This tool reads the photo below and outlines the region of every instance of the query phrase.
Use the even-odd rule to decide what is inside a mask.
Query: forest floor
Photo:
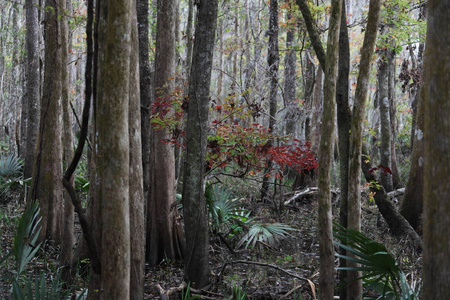
[[[239,291],[247,296],[239,299],[315,299],[318,287],[318,278],[319,248],[317,226],[317,204],[315,193],[299,198],[288,205],[280,212],[272,205],[243,199],[243,205],[252,212],[252,217],[267,223],[281,222],[295,228],[289,237],[281,240],[274,246],[260,244],[254,248],[235,248],[239,237],[225,237],[226,243],[217,235],[211,235],[210,246],[210,263],[212,284],[208,291],[198,291],[191,288],[191,298],[186,297],[182,299],[195,299],[194,296],[201,296],[201,299],[238,299]],[[369,203],[368,197],[364,197],[362,215],[362,232],[375,241],[384,244],[394,256],[409,280],[419,283],[421,271],[421,255],[415,252],[408,241],[400,241],[393,238],[374,204]],[[181,262],[166,261],[155,267],[146,266],[145,291],[145,299],[164,299],[161,295],[173,292],[169,299],[181,299],[181,289],[183,282],[183,267]],[[0,204],[0,225],[1,241],[0,260],[7,253],[11,251],[15,230],[23,208],[17,199],[11,199],[5,203]],[[49,282],[57,269],[57,256],[54,251],[39,250],[38,256],[29,263],[27,274],[22,278],[35,278],[37,273],[44,271]],[[11,291],[11,278],[14,258],[10,257],[0,269],[0,299],[9,299]],[[333,199],[333,214],[337,222],[339,200]],[[81,290],[86,284],[86,280],[78,279],[74,290]],[[235,297],[231,298],[234,290]]]

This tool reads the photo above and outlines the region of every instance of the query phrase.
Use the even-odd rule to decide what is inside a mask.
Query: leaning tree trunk
[[[333,137],[335,129],[336,105],[336,76],[338,56],[340,21],[342,4],[342,0],[333,0],[331,3],[331,13],[329,25],[325,71],[324,90],[324,106],[322,118],[321,137],[319,148],[318,198],[319,206],[318,210],[319,234],[319,254],[320,268],[319,273],[320,299],[324,300],[333,299],[334,293],[334,253],[332,227],[331,194],[331,178],[333,143]]]
[[[450,191],[450,100],[450,42],[450,1],[429,0],[428,5],[428,21],[425,58],[424,62],[425,114],[425,144],[424,205],[424,244],[423,267],[423,300],[440,299],[447,299],[450,292],[450,203],[449,199]]]
[[[146,256],[151,265],[156,265],[164,259],[178,260],[182,258],[182,230],[177,218],[178,214],[176,200],[174,144],[166,143],[172,136],[168,128],[153,131],[152,149],[150,167],[150,187],[147,208],[147,251]],[[175,74],[176,42],[175,30],[176,0],[157,1],[157,25],[155,69],[155,105],[170,103],[175,80],[171,80]],[[155,112],[173,114],[172,110],[167,112],[162,108],[158,108]]]
[[[63,207],[62,184],[60,178],[62,178],[62,168],[61,109],[61,70],[62,66],[61,57],[61,50],[59,43],[61,37],[59,28],[61,20],[59,16],[62,13],[59,8],[56,0],[46,0],[46,7],[51,7],[54,9],[45,9],[45,69],[42,101],[38,143],[33,171],[33,176],[31,186],[30,199],[39,201],[42,220],[42,228],[40,236],[40,240],[48,239],[55,241],[58,245],[62,239],[63,221]]]
[[[189,88],[189,105],[187,121],[186,151],[183,192],[183,205],[185,225],[186,246],[185,267],[185,275],[195,288],[202,288],[207,286],[210,281],[209,254],[208,223],[206,204],[204,193],[204,179],[209,108],[209,97],[214,45],[218,8],[218,0],[202,0],[198,5],[198,13],[196,25],[193,59]]]
[[[372,57],[374,50],[377,34],[377,29],[379,21],[381,0],[370,0],[369,13],[366,31],[361,52],[360,68],[358,76],[353,111],[350,135],[349,170],[348,209],[348,228],[358,231],[360,231],[361,221],[361,195],[360,191],[361,175],[361,160],[363,121],[367,96]],[[348,299],[361,299],[362,295],[362,284],[361,280],[357,280],[360,276],[360,272],[356,271],[350,271],[348,275],[349,286],[348,291]],[[349,267],[355,267],[356,263],[348,261]]]

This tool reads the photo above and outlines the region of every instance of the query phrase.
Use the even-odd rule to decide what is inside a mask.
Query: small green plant
[[[245,291],[242,287],[238,285],[234,285],[233,288],[233,299],[236,300],[243,300],[247,299],[247,295]]]
[[[249,224],[251,220],[250,216],[251,212],[243,209],[240,201],[236,198],[232,198],[232,194],[229,190],[215,186],[210,186],[205,193],[208,210],[211,217],[213,228],[219,232],[220,232],[225,228],[229,228],[229,234],[233,235],[242,230],[242,226]]]
[[[344,270],[363,271],[361,278],[365,287],[378,293],[380,296],[376,298],[364,298],[368,299],[411,300],[419,299],[417,292],[414,291],[407,282],[405,274],[401,271],[394,257],[388,251],[385,246],[372,240],[360,232],[351,229],[347,229],[335,223],[334,230],[334,236],[340,241],[335,243],[355,256],[336,254],[337,257],[358,263],[359,267],[341,267],[337,269]]]
[[[200,296],[194,295],[196,296],[191,295],[190,281],[187,285],[186,289],[183,289],[182,291],[182,295],[181,299],[184,300],[190,300],[202,298]]]
[[[19,185],[25,185],[29,181],[23,179],[22,173],[23,161],[13,155],[0,154],[0,195],[3,196],[10,191],[12,187]]]
[[[288,225],[280,223],[275,223],[271,224],[265,223],[253,223],[248,231],[240,241],[237,246],[239,249],[244,243],[246,244],[245,249],[249,246],[255,247],[257,243],[264,245],[274,246],[280,239],[290,236],[289,231],[295,230]]]

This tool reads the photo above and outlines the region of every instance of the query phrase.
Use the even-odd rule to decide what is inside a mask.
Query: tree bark
[[[26,41],[27,53],[26,74],[27,78],[26,85],[26,100],[27,106],[22,108],[27,111],[26,130],[26,146],[24,158],[25,159],[24,172],[24,178],[29,178],[32,174],[37,142],[39,133],[40,107],[40,96],[39,45],[39,38],[38,34],[39,30],[39,26],[37,0],[26,0],[25,4],[26,10]]]
[[[270,133],[274,133],[276,121],[277,103],[278,81],[279,58],[278,39],[278,0],[271,0],[269,8],[269,27],[268,31],[269,36],[268,49],[268,72],[270,82],[269,109],[269,124],[268,129]],[[268,196],[269,192],[269,176],[264,176],[261,191],[261,200],[264,202]],[[264,173],[268,174],[272,167],[273,163],[270,159]]]
[[[175,171],[174,148],[172,144],[166,143],[171,134],[167,128],[153,131],[150,178],[150,186],[147,210],[147,260],[153,265],[160,263],[164,259],[178,260],[182,258],[182,241],[181,228],[177,216]],[[175,35],[175,24],[176,6],[177,0],[159,0],[157,6],[157,25],[155,71],[155,97],[156,101],[170,102],[175,80],[171,80],[175,74],[175,48],[176,44]],[[169,114],[174,113],[169,110]]]
[[[184,174],[183,197],[183,206],[185,225],[186,246],[185,267],[185,276],[194,288],[204,288],[210,283],[208,221],[204,191],[204,179],[208,121],[209,107],[209,96],[215,36],[218,8],[218,0],[202,0],[198,5],[198,13],[195,32],[194,52],[190,77],[189,94],[189,107],[187,121],[187,133],[186,140],[187,144]]]
[[[68,165],[73,157],[74,153],[73,144],[72,117],[72,112],[70,108],[70,100],[69,86],[70,82],[69,63],[68,55],[69,51],[69,38],[68,21],[65,14],[61,19],[60,29],[61,33],[61,42],[62,68],[61,72],[62,90],[62,103],[63,125],[63,159],[66,165]],[[70,196],[66,190],[63,195],[64,207],[64,221],[60,260],[61,264],[65,267],[63,270],[63,280],[67,283],[71,283],[70,273],[71,274],[72,249],[74,241],[74,208],[72,204]],[[70,12],[72,4],[70,0],[64,0],[59,2],[60,11],[66,11]],[[74,176],[68,181],[73,185]]]
[[[374,50],[377,34],[377,29],[379,21],[381,0],[371,0],[369,6],[369,11],[368,20],[361,53],[360,67],[358,77],[351,124],[349,161],[349,177],[348,200],[348,228],[358,231],[360,231],[361,221],[361,205],[360,192],[362,136],[362,131],[365,108],[366,103],[371,65],[371,61]],[[348,272],[348,281],[353,283],[349,284],[347,299],[361,299],[362,295],[362,281],[356,279],[360,277],[360,272]],[[348,266],[352,267],[356,265],[354,262],[348,262]]]
[[[342,6],[340,31],[339,40],[339,55],[338,76],[336,96],[337,110],[337,119],[339,142],[340,183],[340,200],[339,221],[342,226],[347,228],[348,210],[348,188],[349,180],[348,176],[349,168],[349,141],[351,118],[351,114],[349,104],[349,83],[350,61],[350,52],[346,13],[345,0],[343,0]],[[344,269],[339,272],[339,282],[347,282],[347,273]],[[340,299],[347,299],[347,287],[345,286],[340,289]],[[346,267],[347,263],[346,259],[340,259],[338,264],[342,267]],[[341,254],[345,255],[346,251],[340,247]]]
[[[378,81],[378,94],[380,114],[381,136],[380,158],[380,162],[382,166],[389,169],[389,173],[384,167],[380,171],[381,182],[385,190],[389,192],[393,190],[391,156],[391,130],[390,107],[390,102],[391,100],[388,95],[389,75],[389,68],[387,56],[388,56],[388,49],[381,50],[381,55],[379,60]]]
[[[152,100],[152,81],[150,64],[149,59],[149,5],[148,0],[137,0],[137,13],[139,42],[139,64],[140,84],[141,118],[141,139],[142,147],[143,181],[144,196],[146,200],[148,196],[150,169],[150,112]]]
[[[97,148],[97,174],[101,180],[98,190],[99,201],[102,213],[101,218],[102,225],[101,238],[102,247],[101,258],[101,286],[100,299],[130,299],[130,191],[129,187],[130,175],[130,161],[129,116],[130,87],[135,88],[138,87],[130,85],[130,70],[132,9],[136,9],[129,0],[109,0],[107,6],[106,31],[99,31],[99,35],[104,35],[105,41],[104,47],[99,47],[100,55],[104,57],[99,65],[99,81],[96,116],[96,128],[98,136]],[[135,132],[132,138],[136,138]],[[135,56],[134,62],[138,61]],[[138,74],[133,74],[135,78]]]
[[[31,201],[39,201],[42,228],[40,236],[40,240],[48,239],[55,242],[58,246],[61,241],[63,225],[63,209],[62,184],[59,178],[62,178],[62,161],[61,116],[62,112],[61,103],[61,70],[62,66],[61,57],[61,48],[59,42],[61,37],[59,29],[61,20],[59,16],[62,14],[55,0],[47,0],[45,14],[45,68],[42,103],[39,130],[39,137],[34,166],[30,194]]]
[[[321,137],[319,148],[318,198],[319,206],[318,210],[319,234],[319,259],[320,263],[319,278],[320,293],[319,298],[325,300],[334,298],[334,253],[332,227],[331,194],[331,177],[333,145],[333,137],[335,129],[336,105],[336,79],[339,43],[339,35],[342,4],[342,0],[333,0],[331,3],[331,13],[329,25],[325,71],[324,90],[324,106],[322,118]]]
[[[450,291],[450,241],[450,203],[448,199],[450,192],[450,104],[449,100],[450,96],[450,42],[450,1],[429,0],[428,5],[428,23],[424,66],[425,110],[425,136],[424,209],[424,244],[423,267],[423,300],[448,298]]]
[[[284,74],[285,80],[284,85],[284,89],[285,109],[287,109],[286,118],[285,131],[286,135],[295,136],[295,132],[298,113],[298,106],[296,96],[296,68],[297,56],[296,52],[294,48],[295,40],[295,34],[294,32],[295,28],[287,28],[286,39],[286,47],[287,51],[285,57],[285,70]],[[286,17],[288,19],[292,18],[292,13],[289,10]],[[311,70],[311,66],[307,65],[308,70]]]
[[[129,215],[130,221],[130,242],[131,262],[130,269],[130,300],[141,300],[144,296],[145,264],[145,207],[143,183],[142,145],[141,140],[142,136],[141,127],[141,107],[139,62],[140,58],[137,16],[137,4],[135,0],[131,1],[131,43],[129,85],[129,118],[128,122],[129,142],[129,191],[130,211]]]

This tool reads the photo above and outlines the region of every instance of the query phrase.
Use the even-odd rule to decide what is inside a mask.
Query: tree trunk
[[[340,185],[341,192],[340,199],[339,221],[342,226],[347,228],[348,210],[348,188],[349,180],[348,176],[349,160],[349,139],[351,119],[351,114],[349,104],[349,82],[350,60],[350,52],[346,13],[345,0],[343,0],[342,6],[341,21],[339,40],[339,59],[337,89],[336,93],[337,113],[337,118],[339,142]],[[339,272],[339,279],[340,283],[347,282],[347,273],[344,269]],[[340,289],[340,299],[347,299],[347,287],[345,286]],[[347,263],[346,259],[340,259],[339,262],[340,267],[346,267]],[[340,247],[340,254],[345,255],[346,251]]]
[[[360,231],[361,221],[361,201],[360,184],[362,138],[362,131],[365,108],[367,97],[372,55],[373,55],[377,34],[377,29],[379,21],[381,0],[371,0],[369,6],[369,12],[367,26],[361,51],[360,69],[358,76],[353,111],[350,135],[350,148],[349,156],[350,160],[349,169],[349,176],[348,201],[348,228],[353,230]],[[355,271],[349,272],[348,277],[349,285],[347,299],[351,300],[361,299],[362,295],[362,281],[356,279],[360,277],[360,272]],[[348,267],[354,267],[357,265],[353,262],[348,262]]]
[[[381,51],[382,54],[379,59],[378,82],[378,95],[380,112],[381,136],[380,158],[380,162],[383,167],[380,171],[381,182],[385,190],[389,192],[393,190],[391,158],[391,130],[390,107],[390,100],[388,96],[389,74],[389,67],[387,57],[389,49],[385,49]]]
[[[178,260],[182,258],[182,243],[181,228],[177,218],[178,214],[176,202],[176,195],[174,145],[164,142],[172,137],[168,129],[162,129],[153,131],[151,162],[150,188],[147,209],[147,260],[153,265],[160,263],[164,259]],[[157,26],[155,72],[155,100],[170,103],[175,80],[171,80],[175,74],[175,24],[176,6],[177,0],[159,0],[157,10]],[[169,114],[174,113],[169,110]]]
[[[63,124],[63,130],[64,134],[62,138],[63,148],[63,159],[66,165],[70,163],[74,155],[73,143],[72,118],[72,112],[70,108],[70,98],[69,87],[70,79],[68,54],[69,52],[69,38],[68,21],[65,15],[61,19],[60,29],[61,33],[61,40],[62,68],[61,72],[62,90],[62,102]],[[70,196],[66,190],[63,195],[64,199],[64,223],[60,259],[61,264],[65,267],[63,270],[63,280],[67,283],[71,283],[70,273],[71,274],[72,249],[74,241],[74,208]],[[64,0],[59,2],[60,11],[67,11],[71,12],[72,0]],[[73,186],[73,175],[70,181]]]
[[[51,7],[54,9],[45,9],[45,69],[43,91],[38,144],[36,154],[30,193],[30,199],[39,201],[42,220],[41,224],[42,228],[40,236],[40,240],[48,239],[54,241],[58,244],[61,242],[63,226],[63,208],[62,185],[60,178],[62,178],[62,161],[61,116],[62,112],[61,103],[61,70],[62,66],[61,57],[61,48],[59,42],[61,38],[59,29],[61,21],[60,14],[62,14],[55,0],[47,0],[46,7]]]
[[[202,0],[198,5],[198,14],[195,33],[194,51],[189,90],[189,105],[187,121],[187,142],[183,192],[183,205],[185,225],[186,246],[185,267],[185,275],[193,287],[202,288],[208,285],[210,281],[209,258],[208,219],[204,194],[204,179],[207,135],[209,107],[209,97],[214,45],[218,8],[218,0]]]
[[[423,210],[423,194],[424,172],[424,114],[425,104],[422,96],[423,92],[421,87],[421,91],[417,93],[415,101],[417,104],[415,131],[413,138],[414,141],[411,159],[411,165],[405,192],[402,199],[400,207],[400,212],[416,231],[420,232],[421,217]]]
[[[320,294],[318,298],[324,300],[333,299],[334,295],[334,253],[332,227],[331,192],[331,177],[333,145],[333,137],[335,129],[336,105],[336,77],[339,43],[339,36],[342,0],[332,0],[331,5],[331,13],[329,25],[325,71],[324,90],[324,107],[322,116],[321,139],[319,147],[318,200],[319,206],[318,210],[319,234],[319,259],[320,263],[319,278]]]
[[[270,133],[274,133],[276,121],[277,103],[278,81],[279,58],[278,39],[278,0],[271,0],[269,8],[269,27],[268,32],[269,36],[268,49],[268,64],[269,70],[268,70],[270,82],[269,109],[269,124],[268,129]],[[269,176],[264,176],[261,191],[261,200],[265,201],[269,193]],[[268,174],[272,167],[273,163],[270,159],[264,173]]]
[[[150,161],[150,112],[152,100],[152,82],[150,65],[149,60],[149,7],[148,0],[137,0],[137,13],[139,42],[139,64],[140,84],[141,118],[141,131],[142,153],[143,175],[143,187],[145,200],[148,196],[150,170],[149,165]]]
[[[425,111],[425,134],[424,213],[424,244],[423,267],[423,300],[440,299],[446,299],[450,293],[450,238],[450,203],[448,199],[450,192],[450,101],[450,55],[450,1],[429,0],[428,5],[428,24],[424,65]]]
[[[296,97],[296,68],[297,56],[296,52],[294,48],[295,40],[295,36],[294,32],[295,28],[287,28],[286,39],[286,47],[287,51],[285,57],[285,70],[284,74],[285,80],[284,85],[284,89],[285,109],[287,109],[286,116],[285,131],[286,135],[295,136],[295,132],[298,114],[298,105]],[[289,19],[292,17],[292,13],[288,10],[286,18]],[[311,70],[311,66],[307,65],[308,70]]]
[[[140,300],[144,297],[145,263],[145,206],[143,184],[143,174],[141,132],[141,109],[139,59],[140,58],[137,16],[137,9],[136,0],[131,1],[131,44],[130,63],[129,86],[129,110],[128,121],[129,143],[129,192],[130,210],[129,214],[130,224],[130,250],[131,254],[130,271],[130,300]]]
[[[100,299],[129,299],[130,295],[130,194],[129,186],[130,174],[129,108],[130,88],[138,88],[130,84],[130,69],[132,9],[136,9],[129,0],[114,1],[108,1],[105,31],[99,29],[99,36],[104,35],[104,43],[99,49],[102,59],[99,64],[99,80],[96,117],[96,129],[98,136],[96,161],[98,178],[102,178],[98,187],[98,200],[102,211],[101,220],[102,224],[101,239],[102,246],[101,257],[101,284]],[[139,133],[134,133],[132,138],[136,138]],[[137,46],[133,49],[137,52]],[[134,62],[138,61],[135,56]],[[133,79],[137,76],[135,72]]]
[[[26,0],[25,4],[26,10],[26,41],[27,53],[26,74],[27,78],[26,85],[26,100],[27,106],[22,108],[27,111],[26,130],[26,147],[24,157],[25,161],[24,170],[24,178],[29,178],[32,174],[37,142],[39,133],[40,107],[40,96],[39,45],[39,35],[38,37],[39,28],[37,0]]]

